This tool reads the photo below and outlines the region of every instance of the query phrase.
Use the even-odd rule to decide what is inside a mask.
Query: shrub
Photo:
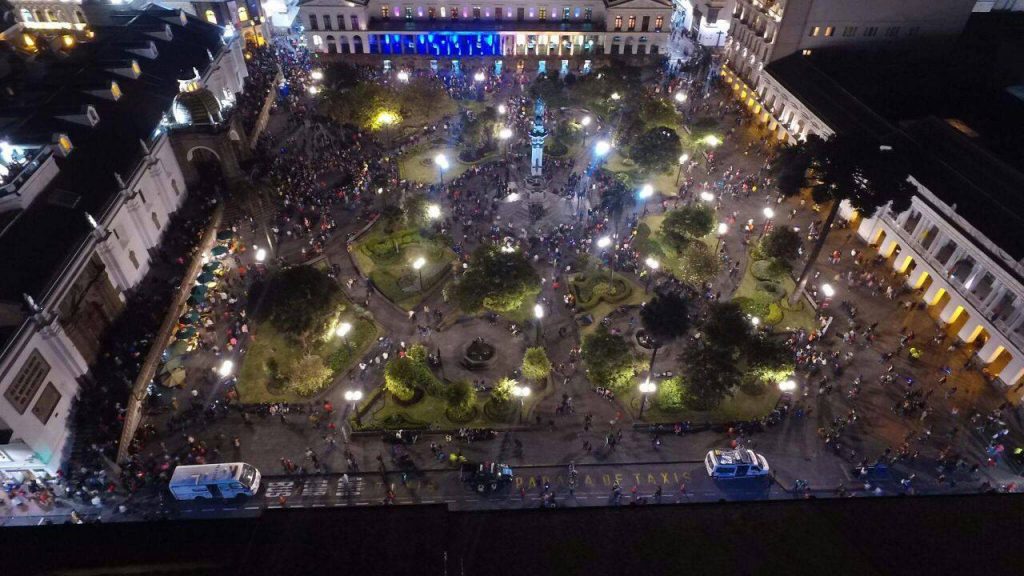
[[[512,398],[512,389],[516,386],[516,382],[509,378],[502,378],[496,383],[491,392],[491,400],[500,404],[506,404],[510,402]]]
[[[668,412],[675,411],[680,411],[684,409],[684,385],[681,375],[659,383],[653,401],[660,410]]]
[[[759,298],[741,297],[737,297],[732,300],[739,305],[743,312],[748,315],[763,318],[767,317],[770,311],[769,303]]]
[[[779,300],[785,296],[786,292],[779,283],[770,281],[759,281],[756,286],[757,290],[766,294],[773,301]]]
[[[544,381],[549,375],[552,369],[551,363],[547,356],[543,347],[532,347],[527,349],[522,362],[522,370],[523,376],[527,379],[538,383]]]
[[[686,245],[682,252],[680,263],[680,279],[693,286],[697,286],[712,279],[718,274],[719,266],[719,260],[708,248],[703,242],[693,241]]]
[[[788,266],[782,262],[776,259],[763,259],[755,261],[751,266],[751,273],[756,280],[767,281],[779,280],[785,275],[788,270]]]
[[[461,421],[472,415],[475,409],[476,399],[476,392],[468,382],[464,381],[459,381],[448,386],[445,395],[445,401],[447,405],[447,412],[457,421]]]
[[[385,387],[393,396],[402,401],[410,401],[414,396],[418,381],[420,377],[420,366],[408,357],[400,357],[389,360],[385,368]]]
[[[291,389],[301,396],[312,396],[324,389],[331,381],[333,373],[331,369],[325,365],[322,358],[316,355],[307,355],[293,362],[289,368],[289,377]]]
[[[780,305],[775,302],[769,304],[767,313],[764,317],[764,322],[768,325],[775,325],[782,321],[784,313]]]

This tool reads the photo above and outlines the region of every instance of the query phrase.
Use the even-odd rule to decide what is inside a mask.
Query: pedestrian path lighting
[[[540,303],[536,303],[533,309],[534,315],[536,322],[536,345],[539,346],[541,345],[542,320],[544,316],[544,308]]]
[[[687,100],[687,94],[681,91],[675,94],[674,99],[679,103],[685,103]]]
[[[426,208],[426,214],[429,220],[434,220],[438,219],[441,215],[441,211],[440,207],[436,204],[429,204]]]
[[[595,145],[594,153],[600,158],[602,158],[610,152],[611,148],[611,144],[606,140],[599,140]]]
[[[761,321],[759,317],[753,316],[755,317],[751,317],[751,324],[756,328],[758,327]]]
[[[409,73],[403,70],[397,73],[397,79],[402,82],[408,82],[409,80]]]
[[[710,147],[715,147],[719,146],[722,142],[720,138],[713,134],[709,134],[703,138],[703,142]]]
[[[597,244],[598,248],[606,248],[611,245],[611,240],[609,236],[605,236],[598,239]]]
[[[217,371],[221,377],[226,378],[232,375],[234,367],[233,361],[229,359],[222,360],[222,362]]]
[[[527,386],[521,386],[515,385],[512,389],[512,395],[520,399],[520,405],[519,423],[523,423],[523,414],[525,410],[525,398],[531,394],[531,389]]]
[[[257,248],[255,255],[255,260],[257,263],[261,263],[265,261],[267,253],[265,249],[261,248]]]
[[[621,97],[619,93],[617,92],[613,92],[610,97],[612,99],[610,100],[616,101],[620,100]]]
[[[498,113],[501,115],[503,115],[507,113],[507,106],[504,104],[500,104],[497,109]]]
[[[705,202],[713,202],[715,198],[714,194],[708,191],[704,191],[700,193],[700,199]]]
[[[315,85],[311,85],[307,87],[307,89],[308,93],[313,96],[317,95],[319,92],[319,87]]]
[[[450,165],[448,160],[443,153],[440,153],[435,156],[434,161],[435,165],[439,168],[439,172],[440,183],[443,187],[444,183],[444,171],[448,169]]]
[[[645,294],[649,291],[650,284],[652,280],[654,273],[659,269],[660,265],[659,261],[652,257],[648,257],[645,261],[646,266],[650,269],[645,286]]]
[[[341,322],[336,329],[336,335],[342,338],[346,345],[348,345],[347,336],[352,329],[352,324],[348,322]]]
[[[646,205],[647,199],[653,195],[654,191],[652,184],[645,184],[639,192],[639,196],[642,202],[642,214],[646,215]]]
[[[412,262],[412,266],[418,273],[419,277],[420,291],[423,292],[423,286],[422,269],[426,263],[425,257],[418,257]]]
[[[717,254],[719,250],[720,245],[722,238],[728,231],[728,226],[725,222],[720,222],[717,227],[717,231],[716,248],[715,253]]]
[[[780,391],[785,392],[790,392],[796,389],[797,386],[795,381],[791,379],[787,379],[779,382],[778,387]]]
[[[592,119],[589,115],[585,115],[580,122],[583,129],[583,142],[584,148],[586,145],[587,133],[587,129],[591,123]]]
[[[685,153],[679,157],[678,162],[678,166],[676,182],[676,186],[678,186],[681,175],[681,171],[683,166],[689,161],[689,155]]]
[[[355,408],[355,404],[359,402],[362,399],[363,395],[362,391],[358,390],[347,390],[344,394],[344,399],[348,402],[352,403],[354,410]]]
[[[826,283],[827,284],[823,284],[821,288],[824,295],[828,298],[832,298],[836,292],[831,285]]]
[[[474,81],[478,82],[482,82],[485,80],[485,76],[483,72],[479,71],[475,73],[474,77]]]
[[[642,395],[641,404],[638,419],[643,420],[643,413],[647,402],[648,396],[656,391],[656,384],[647,379],[639,385],[639,390]]]
[[[319,81],[323,79],[323,73],[320,69],[316,69],[311,72],[311,79],[315,81]]]

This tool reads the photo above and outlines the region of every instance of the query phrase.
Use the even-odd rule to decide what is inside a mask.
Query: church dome
[[[219,123],[223,120],[221,112],[221,104],[209,89],[201,87],[198,72],[193,68],[194,76],[190,78],[179,80],[179,92],[174,98],[172,109],[175,122],[182,125],[213,125]]]

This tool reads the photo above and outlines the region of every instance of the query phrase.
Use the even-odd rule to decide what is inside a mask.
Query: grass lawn
[[[737,389],[734,395],[723,400],[720,406],[714,410],[706,412],[686,410],[666,412],[659,409],[650,396],[644,413],[644,422],[655,423],[673,423],[687,421],[696,424],[707,422],[720,423],[761,418],[773,410],[781,394],[776,386],[765,386],[765,393],[755,396],[748,395]],[[634,418],[638,415],[642,395],[637,389],[619,395],[618,399],[624,404]]]
[[[271,384],[266,366],[269,359],[274,358],[283,372],[286,366],[298,359],[302,353],[298,344],[280,332],[269,322],[264,322],[256,326],[250,346],[239,369],[237,386],[241,401],[245,403],[280,402],[304,402],[310,399],[294,392],[285,385],[279,387]],[[312,352],[321,356],[334,370],[334,379],[346,372],[376,339],[378,331],[373,320],[364,317],[350,318],[343,312],[341,317],[354,324],[346,342],[339,338],[332,338],[321,344]]]
[[[659,262],[661,271],[668,271],[675,277],[680,277],[681,261],[678,253],[663,240],[660,230],[665,217],[663,213],[654,215],[650,215],[642,219],[642,223],[648,225],[651,234],[645,239],[641,237],[637,248],[644,256],[653,255]],[[709,252],[714,253],[718,242],[714,232],[698,239],[708,247]]]
[[[628,173],[640,184],[640,179],[645,183],[650,183],[658,194],[664,197],[674,197],[678,195],[677,174],[677,166],[663,172],[644,178],[640,178],[638,167],[616,151],[611,151],[603,167],[614,173]],[[655,202],[658,198],[652,198],[651,202]]]
[[[774,325],[773,330],[783,332],[792,331],[802,328],[812,330],[818,327],[814,310],[802,298],[791,308],[788,302],[788,298],[795,288],[795,281],[786,273],[779,282],[786,291],[786,295],[778,303],[782,310],[783,316],[781,321]],[[752,274],[750,268],[751,263],[749,261],[742,278],[734,293],[732,298],[743,297],[753,297],[758,293],[757,286],[758,281]]]
[[[484,414],[484,406],[490,397],[478,393],[476,406],[477,416],[471,422],[452,422],[446,415],[446,402],[441,398],[425,395],[422,400],[411,406],[400,406],[389,393],[384,393],[385,398],[383,407],[379,404],[366,416],[362,418],[361,429],[394,428],[400,424],[406,427],[424,427],[431,424],[440,429],[455,429],[463,427],[496,428],[518,425],[520,408],[519,402],[515,400],[515,408],[509,412],[506,422],[497,422],[490,419]],[[534,406],[545,397],[541,392],[530,397],[525,402],[526,413],[530,413]]]
[[[601,320],[615,309],[621,306],[636,305],[643,303],[648,299],[649,295],[645,294],[644,286],[621,274],[614,274],[615,279],[625,282],[631,289],[629,296],[617,302],[609,302],[603,299],[599,299],[589,308],[584,308],[586,312],[593,316],[594,321],[589,326],[580,326],[581,337],[586,335],[596,330]],[[586,273],[589,280],[588,284],[601,285],[607,285],[608,272],[606,268],[600,269],[589,268]]]
[[[448,169],[444,171],[444,178],[446,182],[458,177],[471,167],[458,159],[459,148],[447,144],[439,137],[419,144],[405,152],[399,159],[399,167],[401,178],[413,182],[428,184],[438,183],[440,176],[438,168],[433,159],[439,154],[443,153],[447,158],[450,164]]]
[[[361,272],[370,277],[383,294],[397,305],[407,310],[414,308],[422,301],[426,292],[445,276],[456,256],[447,246],[440,242],[423,237],[416,229],[402,229],[388,234],[382,224],[378,223],[373,229],[353,244],[352,253]],[[420,288],[420,274],[412,268],[411,264],[417,257],[422,257],[427,261],[421,271],[425,291]]]

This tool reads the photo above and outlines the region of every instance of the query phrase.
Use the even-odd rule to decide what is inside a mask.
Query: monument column
[[[531,176],[538,177],[542,175],[543,150],[547,133],[544,127],[544,104],[542,99],[538,98],[535,105],[535,112],[534,125],[530,133],[531,145],[532,152],[531,157]]]

